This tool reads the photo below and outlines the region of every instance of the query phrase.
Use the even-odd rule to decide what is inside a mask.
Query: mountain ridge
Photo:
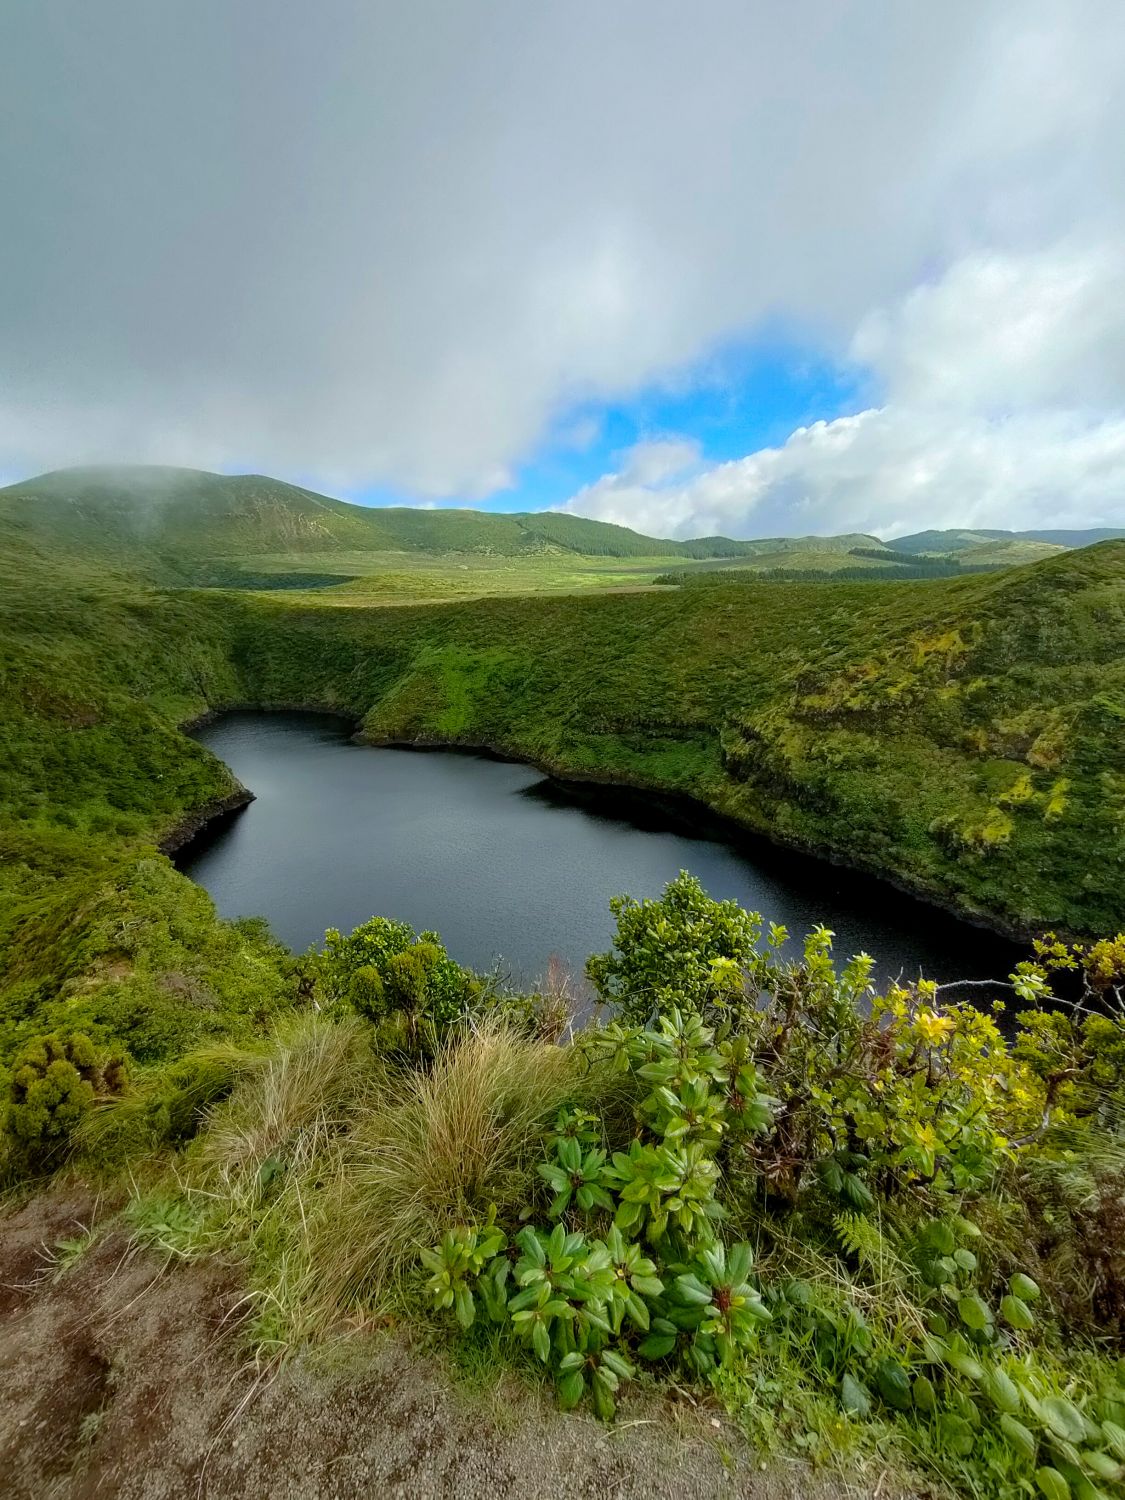
[[[228,475],[170,466],[89,466],[50,471],[0,489],[0,524],[27,542],[119,556],[123,549],[151,554],[157,572],[170,555],[191,558],[341,551],[491,554],[516,557],[539,552],[626,558],[752,559],[775,553],[848,553],[859,547],[883,555],[890,566],[910,555],[957,555],[970,562],[1023,562],[1104,540],[1125,538],[1125,528],[1007,531],[995,528],[928,530],[885,540],[866,532],[831,536],[654,538],[628,527],[560,511],[490,512],[467,508],[367,507],[261,474]]]

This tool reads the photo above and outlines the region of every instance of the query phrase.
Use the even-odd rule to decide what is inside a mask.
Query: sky
[[[6,0],[0,25],[0,480],[78,463],[158,462],[273,475],[364,502],[568,510],[665,536],[875,532],[886,537],[932,526],[1125,526],[1125,7],[1120,0],[801,0],[568,0],[565,5],[509,0],[319,0],[315,7],[237,0]]]

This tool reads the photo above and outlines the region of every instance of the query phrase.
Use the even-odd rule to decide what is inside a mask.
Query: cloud
[[[420,495],[481,495],[504,485],[571,410],[621,398],[768,320],[790,322],[832,354],[860,349],[909,400],[946,373],[961,338],[985,342],[966,312],[959,326],[919,282],[958,264],[990,300],[984,269],[1060,243],[1111,245],[1125,199],[1125,34],[1116,0],[952,0],[942,8],[820,0],[796,8],[726,0],[689,8],[670,0],[530,6],[523,0],[416,0],[409,6],[326,0],[315,8],[226,0],[58,0],[5,8],[0,23],[0,192],[6,211],[0,296],[0,468],[12,473],[96,458],[254,467],[335,487],[400,486]],[[1035,378],[1061,386],[1070,367],[1086,402],[1116,380],[1112,357],[1094,346],[1095,301],[1067,283],[1089,320],[1068,367]],[[1026,371],[1018,352],[960,369],[962,388]],[[1107,280],[1073,251],[1069,273]],[[928,339],[933,370],[906,345]]]
[[[709,468],[685,483],[642,484],[623,472],[606,475],[574,496],[565,509],[670,538],[709,535],[763,536],[867,532],[891,537],[934,526],[1011,526],[1017,529],[1125,523],[1125,417],[1092,420],[1075,413],[1025,414],[996,419],[904,406],[888,406],[799,429],[781,446]]]
[[[863,319],[850,345],[853,358],[874,368],[898,401],[992,412],[1047,406],[1125,406],[1125,237],[1094,247],[1066,242],[1032,253],[977,252],[954,263],[941,278],[915,288],[894,307],[873,312]]]
[[[621,475],[624,482],[639,486],[657,485],[680,476],[699,465],[701,450],[697,441],[685,439],[670,440],[649,440],[634,445],[623,454],[624,464]]]
[[[887,392],[883,406],[799,429],[780,447],[762,450],[737,461],[702,468],[685,483],[665,474],[645,479],[631,462],[576,494],[565,508],[660,534],[680,537],[721,532],[740,536],[864,530],[888,536],[940,525],[1036,527],[1125,523],[1125,241],[1078,250],[1070,242],[1028,254],[974,253],[892,305],[864,316],[851,342],[851,354],[869,366]]]

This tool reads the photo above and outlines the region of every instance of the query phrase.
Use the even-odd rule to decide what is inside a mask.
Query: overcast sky
[[[394,0],[317,0],[5,0],[0,18],[0,476],[89,461],[156,461],[271,473],[360,498],[523,508],[553,503],[662,534],[899,531],[931,525],[1125,524],[1125,4],[1120,0],[918,0],[557,0]]]

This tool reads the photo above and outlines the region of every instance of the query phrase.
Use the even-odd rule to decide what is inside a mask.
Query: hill
[[[0,490],[0,520],[38,542],[116,561],[126,556],[166,567],[202,559],[340,551],[523,554],[553,550],[587,556],[739,556],[752,545],[720,539],[684,544],[652,539],[608,523],[559,513],[503,514],[469,510],[359,506],[260,475],[229,476],[185,469],[149,468],[59,470]]]
[[[1047,555],[1052,551],[1079,548],[1103,541],[1125,539],[1125,528],[1102,528],[1079,530],[1034,530],[1016,531],[981,528],[971,529],[929,530],[890,539],[884,545],[892,551],[916,554],[956,554],[964,552],[978,552],[981,556],[1006,548],[1013,551],[1013,544],[1028,544],[1018,561],[1035,560],[1036,555]]]
[[[70,558],[158,581],[235,586],[268,583],[289,569],[321,571],[327,578],[386,572],[385,559],[452,556],[525,560],[566,559],[681,560],[700,567],[734,564],[793,572],[855,570],[857,553],[867,569],[908,565],[911,555],[954,556],[963,567],[1009,566],[1106,537],[1104,532],[1012,533],[996,531],[930,531],[884,543],[870,534],[734,539],[718,536],[678,540],[652,538],[625,527],[562,512],[500,513],[451,508],[363,507],[261,475],[229,475],[166,467],[91,468],[58,470],[0,489],[0,553],[29,553],[43,560]]]

